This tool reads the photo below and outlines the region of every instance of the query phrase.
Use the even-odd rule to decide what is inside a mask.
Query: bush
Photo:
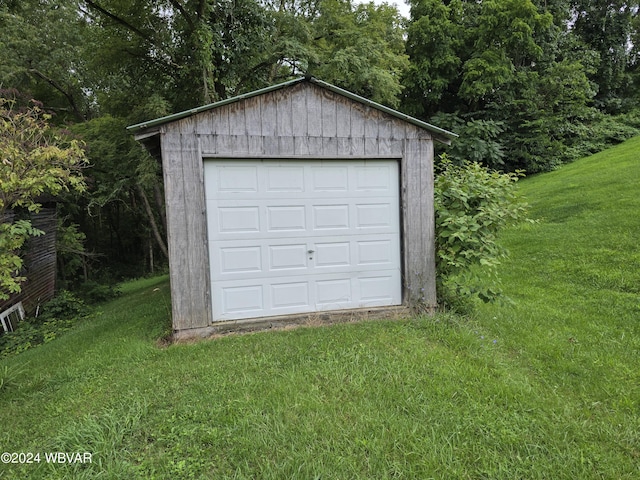
[[[62,291],[53,299],[43,305],[37,318],[28,318],[18,323],[14,331],[6,333],[0,336],[0,358],[17,354],[36,346],[53,340],[68,330],[72,328],[78,319],[89,314],[89,310],[85,303],[70,292]]]
[[[77,293],[90,304],[100,303],[118,297],[121,293],[118,287],[110,283],[108,284],[100,283],[91,280],[84,283],[77,288]]]
[[[436,168],[437,174],[435,181],[436,250],[439,298],[446,306],[456,308],[473,298],[479,298],[486,302],[496,299],[500,294],[497,278],[497,266],[509,252],[497,242],[497,233],[506,226],[522,221],[526,217],[527,205],[516,193],[516,182],[523,173],[519,172],[506,174],[488,170],[476,162],[465,162],[461,165],[455,165],[443,154]],[[480,275],[476,267],[481,267],[484,272]]]
[[[65,290],[63,290],[56,295],[53,299],[47,302],[41,307],[38,319],[39,322],[43,322],[52,319],[72,319],[88,314],[88,308],[84,302],[73,293]]]

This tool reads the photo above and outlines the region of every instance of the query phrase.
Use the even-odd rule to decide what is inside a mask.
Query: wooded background
[[[33,99],[40,103],[62,135],[83,140],[91,166],[85,170],[89,191],[59,198],[58,271],[63,286],[113,281],[166,269],[164,206],[159,166],[126,132],[125,126],[245,93],[302,75],[310,75],[461,135],[447,153],[457,163],[467,158],[502,171],[542,172],[637,134],[640,128],[638,69],[639,2],[592,0],[412,0],[409,19],[402,18],[393,5],[355,4],[349,0],[220,0],[0,0],[0,95],[26,108]]]

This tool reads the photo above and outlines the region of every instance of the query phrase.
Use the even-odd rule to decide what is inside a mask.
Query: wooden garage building
[[[129,127],[139,141],[162,160],[166,199],[173,327],[176,337],[203,335],[226,329],[323,312],[355,312],[396,306],[429,308],[436,305],[433,188],[434,140],[448,144],[456,135],[313,78],[301,78],[223,101]]]

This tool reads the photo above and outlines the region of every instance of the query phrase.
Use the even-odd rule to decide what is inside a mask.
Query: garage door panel
[[[390,203],[380,203],[366,204],[360,203],[356,205],[356,220],[355,225],[357,229],[378,228],[383,227],[392,228],[397,218],[396,216],[392,214],[392,204]]]
[[[293,270],[305,269],[308,267],[307,262],[307,253],[308,249],[306,244],[289,244],[285,245],[271,245],[267,246],[269,253],[269,270],[272,271],[287,272]]]
[[[394,254],[391,239],[385,240],[363,241],[357,241],[357,266],[372,265],[392,265],[394,258]]]
[[[254,165],[250,166],[230,165],[226,166],[221,166],[218,170],[218,174],[214,186],[215,192],[220,193],[236,192],[251,193],[258,193],[258,167]]]
[[[280,231],[304,231],[307,229],[306,214],[306,210],[304,205],[285,205],[281,206],[270,206],[266,207],[267,217],[266,227],[269,232]]]
[[[214,226],[214,230],[220,233],[234,234],[235,233],[260,232],[261,228],[260,215],[260,209],[256,206],[231,206],[227,207],[219,207],[217,213],[217,221]]]
[[[310,170],[311,178],[311,191],[324,193],[329,192],[335,193],[342,192],[347,192],[349,188],[349,167],[336,164],[338,162],[328,163],[323,162],[317,166],[311,166]]]
[[[381,166],[376,166],[369,165],[354,168],[355,176],[355,190],[359,193],[363,191],[370,192],[374,191],[379,194],[384,193],[390,193],[394,190],[391,182],[396,181],[397,177],[393,173],[391,167],[387,165]]]
[[[219,266],[221,275],[233,273],[252,274],[263,271],[262,260],[262,250],[260,246],[249,246],[247,247],[224,247],[219,249],[220,254],[219,257],[220,261]]]
[[[334,204],[330,205],[312,205],[313,217],[313,230],[342,230],[349,229],[350,225],[349,218],[349,205],[345,204]]]
[[[316,302],[318,306],[325,309],[328,307],[337,309],[338,308],[345,308],[344,306],[352,303],[352,292],[351,279],[347,278],[337,278],[339,279],[319,280],[315,282],[316,296]]]
[[[213,312],[215,321],[328,310],[401,304],[401,297],[398,165],[395,161],[326,161],[293,162],[281,161],[216,161],[205,161],[206,204],[209,234]]]
[[[265,174],[266,178],[266,193],[273,193],[277,194],[294,192],[295,193],[303,192],[305,188],[304,166],[293,166],[274,165],[267,166]]]
[[[387,275],[380,275],[372,277],[361,277],[357,279],[358,285],[359,297],[363,307],[378,306],[389,305],[393,300],[396,289],[396,285],[399,279],[392,271]]]
[[[225,313],[240,319],[248,313],[254,314],[258,312],[264,311],[265,307],[263,296],[263,285],[240,285],[238,286],[225,286],[221,288],[219,292],[219,303],[221,307],[221,313]]]
[[[313,247],[310,251],[314,252],[308,255],[311,257],[311,262],[316,268],[337,267],[351,267],[351,246],[350,242],[340,241],[332,241],[323,243],[315,242]]]
[[[310,307],[309,285],[309,281],[303,281],[299,282],[276,283],[271,285],[271,291],[272,307],[277,310],[297,308],[306,308]]]

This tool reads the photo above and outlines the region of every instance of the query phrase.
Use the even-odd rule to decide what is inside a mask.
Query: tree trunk
[[[154,236],[162,252],[167,259],[169,258],[168,250],[166,245],[159,230],[152,210],[143,187],[138,183],[137,188],[149,220]]]

